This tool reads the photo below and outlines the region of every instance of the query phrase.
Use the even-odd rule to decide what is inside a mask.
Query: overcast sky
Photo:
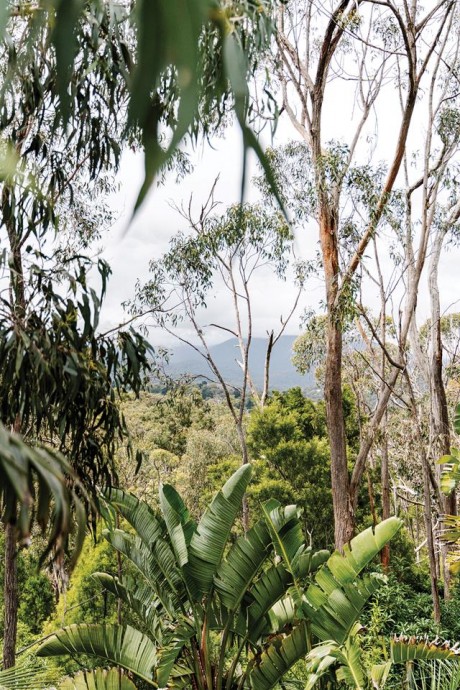
[[[124,155],[119,176],[120,189],[112,198],[111,203],[118,219],[115,225],[102,239],[103,255],[111,265],[113,272],[101,319],[101,328],[105,330],[121,322],[124,318],[121,303],[133,296],[135,283],[138,278],[142,281],[148,280],[148,264],[150,259],[159,257],[167,250],[170,239],[178,230],[187,228],[187,223],[171,205],[187,203],[192,193],[197,206],[207,198],[215,178],[219,175],[215,196],[223,206],[240,201],[242,156],[241,137],[237,127],[227,130],[225,139],[216,139],[212,148],[207,146],[191,153],[195,171],[177,184],[173,175],[161,186],[153,188],[143,206],[130,224],[129,219],[142,180],[142,156],[129,152]],[[254,319],[255,335],[265,335],[267,329],[276,328],[281,315],[286,315],[287,305],[292,304],[296,291],[290,280],[280,283],[271,274],[261,271],[259,278],[254,281]],[[317,308],[323,296],[321,280],[312,280],[287,331],[292,334],[299,334],[300,315],[306,307]],[[222,317],[222,312],[231,309],[223,291],[217,290],[210,301],[203,322],[210,322]],[[317,237],[299,236],[295,243],[295,250],[299,258],[312,257],[316,251]],[[167,335],[152,330],[151,337],[153,344],[172,343]],[[229,337],[220,331],[210,332],[211,342],[218,342]],[[249,167],[249,175],[259,172],[253,159]],[[248,185],[247,198],[255,198]]]
[[[215,197],[225,205],[240,201],[242,151],[241,136],[237,127],[226,129],[225,138],[213,141],[213,148],[205,146],[192,153],[195,171],[177,185],[173,175],[168,178],[165,185],[153,188],[143,206],[131,223],[132,209],[143,177],[142,154],[125,153],[118,178],[120,187],[111,202],[118,219],[115,225],[103,239],[103,255],[112,266],[113,272],[102,315],[101,326],[103,330],[113,327],[125,319],[120,303],[133,297],[135,281],[139,278],[142,282],[148,279],[148,264],[150,259],[159,257],[168,247],[169,240],[180,229],[186,229],[186,223],[171,206],[172,201],[179,206],[181,202],[187,203],[192,192],[197,205],[206,198],[216,177],[220,176]],[[291,304],[295,290],[289,280],[280,285],[261,273],[254,292],[254,317],[255,335],[264,335],[267,330],[277,326],[280,315],[286,314],[286,304]],[[369,129],[364,139],[366,148],[361,151],[361,160],[365,160],[370,147],[374,160],[384,159],[393,150],[398,116],[394,101],[390,98],[380,111],[378,120],[369,123]],[[453,248],[443,254],[439,279],[443,311],[459,311],[458,275],[460,263],[459,248]],[[341,117],[337,119],[337,108],[324,108],[330,117],[324,121],[325,138],[349,138],[350,121],[353,117],[353,103],[349,104],[349,113],[345,113],[344,100],[339,88],[329,94],[341,104]],[[300,315],[306,307],[318,310],[325,295],[321,278],[310,279],[297,313],[286,332],[299,334]],[[296,253],[299,258],[312,258],[318,247],[317,231],[312,227],[305,230],[296,238]],[[230,307],[221,292],[216,291],[203,318],[204,323],[213,321]],[[428,294],[425,278],[421,287],[418,308],[418,320],[419,326],[428,316]],[[293,132],[288,123],[282,121],[278,131],[277,144],[288,141]],[[162,333],[151,331],[152,344],[172,344],[170,339]],[[216,331],[209,336],[212,342],[222,341],[226,337],[222,332]],[[253,159],[248,178],[257,170]],[[372,304],[371,288],[367,285],[366,292]],[[383,250],[383,263],[390,264]],[[247,195],[250,199],[253,194],[248,186]],[[394,306],[397,311],[397,299]]]

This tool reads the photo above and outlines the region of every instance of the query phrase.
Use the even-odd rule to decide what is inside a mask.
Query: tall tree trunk
[[[424,517],[427,540],[427,548],[428,552],[432,595],[433,601],[433,612],[435,623],[439,624],[441,620],[440,605],[435,551],[434,546],[431,498],[431,487],[428,466],[428,460],[423,443],[420,443],[420,451],[422,456],[423,472],[424,500]]]
[[[4,580],[4,630],[3,653],[3,668],[7,669],[15,666],[15,659],[17,628],[18,606],[18,580],[16,550],[16,525],[12,522],[7,522],[5,529],[5,557]]]
[[[247,445],[245,432],[243,427],[243,423],[241,419],[240,419],[236,426],[242,452],[242,463],[246,465],[249,461],[249,458]],[[249,506],[247,494],[244,494],[242,502],[242,519],[243,527],[245,534],[249,531]]]
[[[5,552],[4,605],[5,609],[4,618],[5,629],[4,638],[3,665],[5,669],[14,666],[15,658],[19,601],[16,549],[16,527],[14,519],[5,525]],[[12,298],[12,315],[14,324],[20,323],[25,319],[26,307],[25,284],[21,248],[21,240],[17,232],[14,221],[11,220],[9,207],[11,194],[8,187],[4,186],[2,191],[1,204],[2,218],[6,227],[11,255],[10,278],[10,291]],[[18,414],[12,425],[12,430],[17,433],[21,433],[22,420]],[[19,144],[16,149],[20,150]]]
[[[336,215],[327,208],[322,208],[320,219],[320,232],[323,262],[326,282],[327,310],[327,341],[324,394],[326,405],[326,413],[331,455],[331,479],[334,519],[335,547],[340,549],[352,538],[354,531],[354,512],[351,505],[349,490],[349,479],[346,450],[346,441],[342,393],[342,330],[338,310],[334,307],[338,289],[339,265]]]
[[[440,624],[441,618],[438,585],[437,565],[434,544],[431,495],[432,485],[430,474],[430,467],[421,431],[420,422],[412,384],[409,374],[405,370],[405,375],[409,390],[417,440],[422,466],[423,483],[424,493],[424,519],[426,535],[430,574],[432,598],[433,598],[433,615],[436,624]]]
[[[450,425],[447,400],[443,377],[443,353],[441,331],[441,317],[438,281],[438,269],[442,245],[447,231],[442,227],[437,232],[433,244],[429,267],[429,279],[431,314],[431,330],[430,334],[431,354],[429,371],[430,377],[430,397],[431,403],[430,426],[431,446],[433,454],[435,460],[450,453]],[[441,544],[441,553],[442,569],[444,584],[444,597],[447,601],[450,597],[450,572],[447,560],[448,548],[447,544]],[[441,508],[446,514],[456,515],[456,503],[455,490],[450,495],[444,498]],[[437,465],[439,481],[442,467]]]

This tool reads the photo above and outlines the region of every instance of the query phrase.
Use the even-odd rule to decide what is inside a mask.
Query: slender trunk
[[[242,453],[242,460],[243,464],[249,463],[249,458],[245,434],[242,424],[241,422],[235,426],[237,426],[237,431],[240,442]],[[247,495],[245,494],[243,498],[242,505],[242,520],[244,532],[247,533],[249,529],[249,507]]]
[[[339,268],[336,217],[329,209],[323,208],[320,217],[320,231],[323,263],[326,280],[326,291],[328,312],[324,394],[326,405],[327,424],[331,454],[331,479],[334,519],[335,541],[336,548],[340,549],[352,538],[354,531],[354,513],[350,502],[345,429],[342,394],[342,330],[335,303],[338,287]]]
[[[428,469],[428,461],[423,444],[420,444],[420,451],[422,455],[424,495],[424,519],[427,538],[427,548],[428,552],[432,595],[433,601],[433,612],[435,623],[439,624],[441,620],[436,561],[434,546],[431,498],[431,487]]]
[[[378,522],[377,517],[374,492],[371,478],[369,468],[366,468],[367,485],[369,502],[373,524],[374,528]]]
[[[260,400],[260,406],[262,409],[265,405],[268,396],[269,388],[270,363],[274,342],[274,331],[272,330],[269,334],[266,352],[264,368],[264,380],[262,394]]]
[[[412,412],[415,424],[415,429],[417,436],[417,443],[422,464],[423,485],[424,493],[424,519],[426,535],[426,543],[428,554],[432,595],[433,601],[433,615],[436,624],[440,624],[441,617],[440,608],[440,601],[438,587],[437,565],[434,544],[431,492],[432,486],[429,459],[426,452],[420,426],[420,422],[413,389],[412,383],[406,370],[405,375],[409,390],[411,401]]]
[[[389,463],[388,460],[388,440],[385,428],[385,432],[382,447],[381,470],[382,500],[382,519],[384,520],[390,517],[391,508],[390,501]],[[386,544],[382,550],[381,555],[381,562],[384,573],[388,570],[390,563],[390,549],[389,544]]]
[[[15,658],[17,627],[18,607],[18,582],[16,548],[16,525],[12,522],[7,522],[5,530],[5,558],[4,581],[4,630],[3,653],[3,668],[7,669],[15,666]]]
[[[430,375],[430,397],[431,403],[430,426],[431,445],[435,460],[450,453],[450,427],[447,400],[443,377],[443,352],[441,332],[441,318],[438,279],[438,269],[441,250],[446,231],[442,227],[437,233],[433,245],[429,269],[429,280],[431,311],[431,354],[429,371]],[[451,581],[449,566],[447,560],[448,548],[447,544],[441,544],[441,557],[444,586],[444,597],[447,601],[450,597]],[[455,490],[450,495],[443,498],[441,509],[447,514],[456,515],[456,510]],[[439,482],[442,466],[437,465]]]
[[[4,634],[3,665],[4,669],[14,666],[15,660],[19,599],[16,548],[16,527],[14,519],[5,524],[5,565],[4,588],[4,605],[5,609],[4,618],[5,629]],[[10,189],[5,185],[2,190],[1,203],[1,215],[7,231],[10,251],[11,252],[9,287],[11,299],[11,311],[14,327],[18,324],[22,326],[25,316],[26,309],[25,286],[20,237],[18,233],[14,222],[10,217]],[[12,430],[17,433],[21,432],[22,418],[18,415],[12,425]]]

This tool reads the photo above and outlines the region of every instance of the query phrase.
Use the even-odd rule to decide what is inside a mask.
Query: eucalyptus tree
[[[382,420],[390,392],[388,387],[377,409],[350,476],[348,471],[342,405],[341,376],[343,320],[355,292],[360,266],[385,214],[390,196],[401,169],[404,154],[414,123],[414,113],[422,106],[423,98],[418,98],[430,85],[433,69],[436,88],[442,89],[443,80],[456,49],[458,35],[452,28],[456,21],[457,5],[450,0],[438,2],[434,7],[424,10],[419,2],[373,2],[369,0],[343,0],[323,6],[319,13],[314,2],[293,0],[282,4],[277,13],[276,48],[271,72],[278,81],[283,110],[305,147],[304,166],[311,165],[311,183],[315,196],[313,209],[306,203],[303,215],[316,220],[321,248],[321,257],[325,281],[328,323],[325,392],[332,457],[332,483],[337,545],[342,546],[352,534],[357,493],[375,430]],[[373,129],[373,118],[380,116],[379,104],[390,97],[394,82],[401,85],[401,107],[385,147],[385,153],[392,151],[381,171],[381,178],[370,191],[360,218],[353,227],[347,252],[343,253],[343,239],[347,230],[347,199],[350,206],[348,181],[352,167],[365,157],[364,168],[378,146]],[[343,103],[348,99],[354,113],[345,130],[338,135],[326,120],[336,106],[333,89],[340,90]],[[363,149],[369,140],[376,144],[368,154]],[[403,325],[403,331],[409,331],[410,319],[410,315]],[[438,63],[447,66],[445,70],[437,70]]]
[[[68,221],[75,207],[75,188],[92,189],[106,166],[117,166],[121,150],[119,135],[135,144],[140,132],[146,163],[145,183],[139,197],[139,204],[159,169],[170,161],[184,135],[209,130],[221,121],[228,108],[234,108],[244,134],[244,147],[252,146],[262,158],[258,141],[246,124],[248,66],[256,59],[257,49],[267,42],[271,26],[264,5],[216,3],[200,0],[188,3],[186,21],[176,21],[183,8],[182,3],[169,0],[158,7],[152,3],[97,0],[71,2],[49,0],[41,4],[22,0],[14,4],[3,3],[0,12],[0,31],[5,48],[0,70],[2,77],[0,89],[2,148],[2,221],[10,248],[9,270],[10,314],[18,327],[25,323],[29,298],[24,255],[35,256],[38,272],[30,265],[30,275],[35,275],[39,302],[53,274],[43,249],[46,231],[58,225],[76,226]],[[135,348],[142,341],[126,333],[120,341],[129,359],[127,372],[134,380],[140,372]],[[91,297],[88,292],[83,301],[84,336],[88,336]],[[52,307],[40,324],[50,323],[62,313],[62,304],[53,315]],[[79,305],[69,305],[67,320],[78,318]],[[15,467],[22,472],[30,465],[27,452]],[[14,495],[20,501],[33,493],[16,487]],[[2,462],[6,468],[12,459],[5,444]],[[10,527],[10,563],[13,568],[13,531]],[[13,643],[8,642],[6,656],[11,664]],[[22,427],[22,412],[13,422],[15,429]],[[87,215],[92,230],[98,229],[93,217]],[[55,542],[67,533],[55,530]],[[75,360],[68,368],[75,373],[79,366]],[[24,356],[17,354],[18,372]],[[42,374],[50,374],[44,359]],[[88,238],[77,232],[84,245]],[[99,354],[107,354],[102,343]],[[16,627],[11,624],[11,640]]]
[[[256,313],[254,280],[262,269],[280,279],[285,279],[293,250],[293,238],[283,214],[279,211],[266,210],[261,204],[249,204],[230,206],[223,215],[218,215],[212,193],[197,220],[193,220],[190,207],[186,214],[191,225],[189,233],[180,233],[171,240],[169,251],[160,259],[150,262],[152,277],[145,285],[139,285],[131,310],[150,318],[147,322],[160,328],[191,348],[202,357],[205,368],[204,374],[211,373],[222,388],[240,439],[243,461],[248,460],[244,423],[245,405],[250,394],[262,407],[268,394],[271,351],[283,333],[297,307],[306,276],[307,265],[292,261],[298,287],[292,304],[287,306],[285,315],[280,317],[280,327],[268,333],[263,391],[257,391],[251,376],[250,354]],[[218,331],[235,338],[241,372],[241,384],[238,397],[234,396],[234,385],[225,380],[225,374],[219,367],[210,349],[210,336]],[[206,322],[206,309],[217,286],[223,286],[230,306],[219,319],[210,323]]]
[[[171,160],[184,138],[197,136],[199,132],[209,132],[224,119],[230,110],[234,113],[243,133],[243,151],[252,148],[270,173],[257,138],[247,123],[249,101],[248,81],[259,60],[260,54],[269,44],[273,27],[270,12],[277,0],[246,0],[235,2],[227,0],[192,0],[184,7],[181,0],[161,0],[156,4],[143,0],[77,0],[70,2],[59,0],[46,0],[42,3],[26,0],[11,4],[4,2],[0,11],[0,37],[4,34],[9,20],[20,17],[29,19],[36,32],[47,30],[55,56],[55,87],[60,100],[60,115],[65,121],[70,116],[74,94],[67,88],[73,72],[78,71],[81,54],[77,35],[81,23],[92,17],[98,23],[100,16],[109,15],[115,24],[115,33],[109,32],[103,39],[109,39],[113,51],[108,63],[114,58],[128,92],[130,126],[140,133],[145,156],[145,179],[137,201],[140,205],[156,176]],[[126,20],[129,24],[135,38],[127,41],[117,30]],[[105,103],[108,110],[116,109],[116,102],[110,100]],[[21,72],[14,67],[8,77]],[[35,38],[30,34],[30,45],[34,45]]]
[[[400,316],[394,315],[395,332],[399,353],[397,357],[389,358],[382,343],[382,355],[390,366],[389,372],[382,374],[382,402],[386,397],[384,387],[394,387],[399,368],[405,379],[407,404],[420,429],[419,442],[424,480],[425,527],[429,548],[434,601],[437,599],[435,549],[432,514],[456,511],[454,493],[449,500],[442,497],[439,487],[439,472],[434,472],[433,465],[441,455],[449,453],[449,417],[443,370],[441,302],[438,283],[438,272],[444,246],[457,240],[460,211],[458,192],[459,129],[458,112],[458,79],[456,71],[460,56],[460,44],[446,33],[441,39],[431,66],[424,108],[418,115],[418,120],[424,122],[425,133],[423,141],[415,143],[404,153],[403,166],[404,187],[399,191],[399,198],[401,223],[392,225],[392,257],[399,266],[396,270],[400,283]],[[427,268],[431,318],[427,348],[422,347],[417,321],[417,296],[425,268]],[[390,281],[384,287],[382,275],[386,271],[379,270],[382,319],[391,293]],[[425,444],[422,419],[424,397],[429,397],[429,444]],[[449,568],[446,563],[446,551],[443,547],[445,594],[449,595]],[[458,21],[458,10],[451,15],[448,26],[455,26]],[[418,383],[423,380],[426,395],[417,395]],[[404,85],[400,83],[400,102],[404,97]],[[434,489],[435,502],[431,498]],[[418,144],[420,151],[414,150]]]
[[[0,338],[0,411],[2,423],[34,445],[40,442],[59,449],[69,457],[76,472],[67,473],[68,464],[42,456],[42,468],[34,458],[32,449],[17,458],[17,467],[11,467],[11,450],[5,446],[2,458],[2,473],[9,478],[2,496],[6,531],[4,667],[14,664],[18,596],[15,552],[18,533],[26,539],[30,515],[36,510],[42,527],[47,522],[51,493],[56,500],[57,519],[53,519],[52,541],[61,557],[70,529],[70,505],[64,505],[73,492],[59,487],[75,475],[92,490],[97,482],[107,482],[113,474],[112,457],[116,443],[128,434],[117,404],[116,393],[129,387],[139,391],[142,367],[147,366],[148,344],[135,332],[121,332],[115,339],[97,333],[99,312],[110,270],[102,260],[97,263],[101,285],[100,295],[90,287],[88,273],[91,262],[82,255],[107,218],[103,198],[109,179],[106,173],[117,167],[120,156],[126,96],[123,78],[121,39],[124,31],[122,17],[112,14],[103,6],[90,6],[73,37],[78,46],[78,61],[68,84],[68,111],[64,121],[52,32],[48,26],[34,22],[37,8],[21,5],[6,25],[3,41],[5,51],[0,66],[0,124],[4,162],[0,184],[0,229],[5,248],[1,257]],[[99,204],[98,210],[91,209],[91,201]]]

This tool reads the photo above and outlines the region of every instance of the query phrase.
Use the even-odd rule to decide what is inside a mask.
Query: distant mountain
[[[270,379],[270,390],[284,390],[299,385],[307,395],[318,398],[321,394],[315,381],[314,372],[309,372],[305,375],[300,375],[295,369],[291,362],[292,346],[296,336],[285,335],[278,341],[273,350],[271,358]],[[167,368],[167,373],[173,376],[185,375],[200,376],[206,376],[215,379],[205,360],[191,348],[184,346],[173,349],[169,364]],[[211,353],[225,381],[234,385],[241,385],[242,373],[237,361],[241,359],[236,339],[230,339],[210,348]],[[262,389],[265,358],[267,339],[258,337],[252,339],[250,358],[250,369],[253,380],[258,389]]]

